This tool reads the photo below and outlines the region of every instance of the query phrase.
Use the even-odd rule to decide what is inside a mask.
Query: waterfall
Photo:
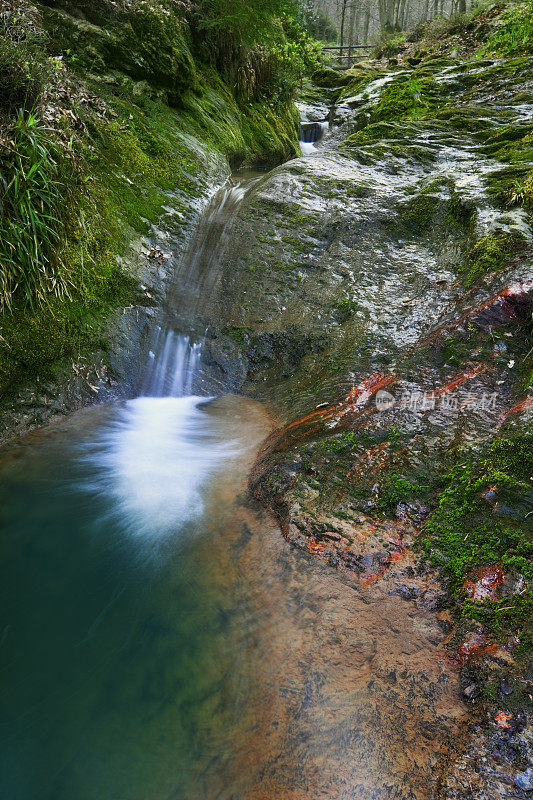
[[[308,155],[316,150],[315,144],[321,140],[329,127],[329,123],[325,120],[320,122],[302,122],[300,128],[300,146],[303,155]]]
[[[187,396],[192,393],[193,381],[199,366],[201,356],[202,342],[192,342],[189,336],[176,333],[172,330],[164,330],[158,326],[154,343],[154,349],[149,352],[150,359],[143,387],[142,395],[150,397],[178,397]]]
[[[240,204],[259,179],[257,175],[240,179],[233,178],[213,195],[201,218],[196,232],[185,255],[178,266],[171,285],[160,323],[154,331],[146,372],[141,391],[142,397],[182,397],[191,395],[200,366],[202,348],[209,319],[206,312],[212,299],[216,294],[220,278],[218,267],[222,254],[227,246]],[[177,332],[188,330],[188,334]]]

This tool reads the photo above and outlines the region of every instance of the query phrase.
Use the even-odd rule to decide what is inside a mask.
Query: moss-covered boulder
[[[45,26],[49,34],[52,51],[68,59],[74,68],[98,72],[105,70],[118,70],[139,81],[143,80],[166,91],[168,100],[172,105],[179,105],[184,92],[199,89],[195,65],[187,38],[187,25],[172,12],[164,14],[162,8],[157,6],[147,8],[133,7],[131,11],[114,15],[106,21],[105,27],[67,13],[62,9],[43,9],[42,13]]]
[[[312,73],[312,80],[315,85],[324,88],[336,88],[346,86],[353,79],[347,73],[343,73],[328,67],[324,67]]]

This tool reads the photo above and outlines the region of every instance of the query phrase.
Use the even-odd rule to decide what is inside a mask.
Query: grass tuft
[[[15,294],[23,297],[25,302],[32,308],[51,294],[57,297],[69,295],[69,283],[59,252],[62,238],[66,188],[59,153],[47,129],[34,114],[20,110],[2,146],[0,172],[0,312],[12,308]]]

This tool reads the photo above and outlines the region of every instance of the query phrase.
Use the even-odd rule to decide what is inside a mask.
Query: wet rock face
[[[531,796],[533,771],[528,764],[528,758],[533,742],[531,727],[517,731],[503,729],[492,719],[489,725],[489,736],[485,725],[477,725],[474,729],[467,748],[453,763],[453,767],[449,771],[437,796],[439,800],[458,800],[465,797],[474,800],[492,800],[492,798],[516,798],[521,800]]]
[[[392,89],[418,77],[414,74],[394,73],[376,80],[354,97],[343,100],[336,111],[342,125],[327,136],[314,156],[284,164],[258,183],[242,206],[230,251],[222,266],[223,282],[220,304],[229,335],[217,336],[216,349],[238,359],[245,389],[273,401],[289,424],[274,446],[279,450],[326,436],[331,440],[346,429],[367,438],[351,448],[351,466],[370,490],[385,463],[387,471],[405,473],[407,463],[416,472],[442,471],[450,449],[491,435],[514,406],[513,397],[520,379],[517,360],[525,355],[519,339],[532,307],[528,215],[524,209],[498,209],[487,190],[487,178],[501,165],[482,153],[484,141],[524,113],[523,106],[509,107],[505,87],[526,73],[524,63],[505,70],[490,62],[465,69],[456,64],[434,69],[435,99],[425,107],[424,119],[366,125],[363,109],[376,107]],[[496,234],[514,236],[523,243],[517,252],[500,250],[497,260],[476,267],[476,284],[466,285],[467,271],[481,250],[473,245]],[[430,114],[432,104],[443,106],[453,92],[467,107],[475,134],[450,126],[442,106]],[[390,381],[356,402],[338,410],[351,391],[380,374]],[[494,118],[488,118],[481,94],[495,91],[499,98]],[[340,129],[344,137],[355,124],[359,132],[335,148]],[[314,413],[324,403],[332,409],[330,414]]]

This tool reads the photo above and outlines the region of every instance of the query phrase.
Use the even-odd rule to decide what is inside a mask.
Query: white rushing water
[[[143,397],[128,401],[116,411],[112,420],[101,429],[95,441],[90,444],[85,460],[95,467],[95,476],[90,487],[105,496],[113,518],[127,533],[149,537],[175,532],[188,522],[198,518],[204,510],[202,489],[222,461],[230,457],[236,451],[233,443],[223,439],[217,429],[216,420],[204,409],[209,398],[188,396],[184,397]]]
[[[329,124],[326,120],[305,122],[303,118],[300,129],[300,147],[301,151],[304,156],[313,154],[317,149],[316,145],[320,142],[329,130]]]
[[[178,397],[190,395],[192,391],[193,380],[198,368],[201,356],[202,342],[191,342],[189,336],[177,334],[172,330],[165,331],[158,327],[156,334],[154,348],[149,354],[150,361],[147,371],[142,394],[151,397]]]
[[[154,331],[141,396],[117,407],[111,419],[103,426],[95,440],[89,444],[83,460],[91,464],[93,476],[90,487],[104,498],[114,521],[128,532],[148,538],[178,530],[201,515],[204,509],[203,489],[223,461],[237,454],[240,450],[235,441],[217,426],[217,418],[206,409],[206,404],[213,398],[196,396],[195,378],[199,375],[203,337],[196,341],[189,335],[178,333],[167,318]],[[216,264],[228,240],[237,209],[253,179],[245,184],[238,182],[223,187],[209,203],[190,248],[175,274],[169,300],[172,322],[194,329],[202,309],[216,287]],[[174,311],[183,313],[184,317],[172,316]]]

